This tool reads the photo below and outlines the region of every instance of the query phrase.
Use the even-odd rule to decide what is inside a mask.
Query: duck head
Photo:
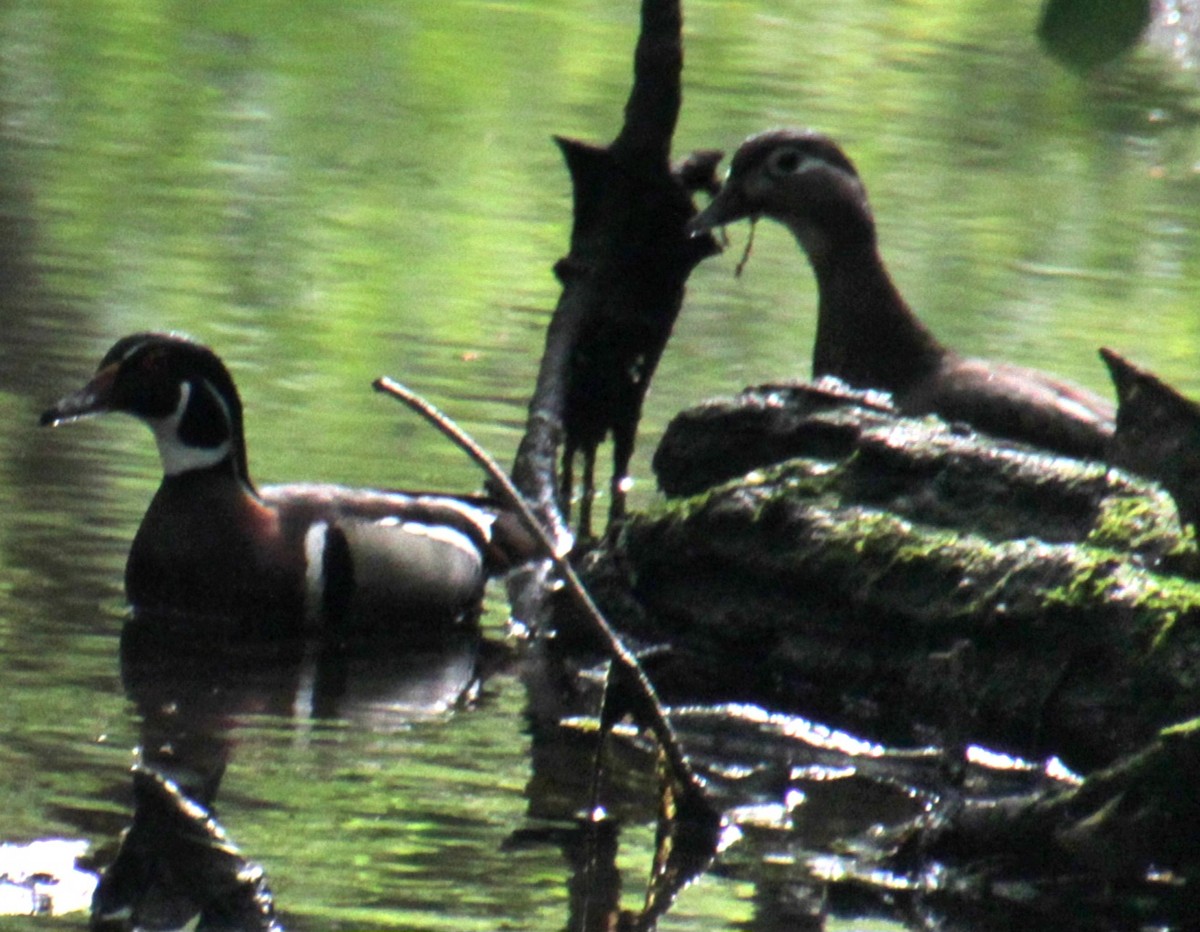
[[[854,245],[874,245],[875,227],[864,187],[852,162],[830,138],[812,130],[776,129],[752,136],[743,143],[733,157],[727,179],[714,200],[688,224],[693,236],[741,219],[755,220],[765,215],[787,226],[814,262],[834,249]]]
[[[93,378],[81,389],[65,397],[41,415],[40,425],[51,426],[109,412],[127,413],[146,423],[154,434],[166,477],[227,465],[244,481],[248,481],[243,435],[242,408],[236,386],[221,360],[208,348],[181,334],[146,332],[123,337],[103,357]]]

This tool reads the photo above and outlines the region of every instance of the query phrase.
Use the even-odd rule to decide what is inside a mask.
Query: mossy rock
[[[815,442],[821,455],[798,455],[630,517],[612,545],[593,554],[585,569],[599,600],[622,628],[642,641],[669,645],[650,672],[672,701],[734,699],[787,708],[891,742],[980,742],[1026,754],[1060,754],[1079,767],[1097,766],[1144,743],[1166,724],[1195,715],[1200,705],[1200,584],[1182,574],[1196,565],[1195,541],[1181,530],[1172,501],[1157,487],[1100,464],[1047,455],[926,420],[902,419],[875,404],[839,403],[797,416],[780,393],[805,393],[806,387],[773,385],[770,406],[793,425],[787,436],[774,428],[763,448],[801,450]],[[696,452],[706,431],[713,448],[697,457],[707,471],[733,435],[741,451],[754,447],[745,430],[723,431],[746,401],[743,397],[705,405],[687,447]],[[753,420],[763,425],[762,390],[750,402]]]

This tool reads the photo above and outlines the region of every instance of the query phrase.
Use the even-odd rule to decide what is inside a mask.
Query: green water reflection
[[[556,285],[550,266],[566,250],[570,191],[551,133],[604,141],[615,134],[628,85],[637,7],[612,0],[170,3],[12,0],[0,6],[0,540],[0,840],[59,834],[110,843],[128,815],[126,770],[139,728],[115,667],[124,553],[157,481],[157,457],[141,426],[111,421],[61,433],[35,430],[36,413],[83,378],[116,337],[139,328],[185,329],[223,354],[244,392],[252,471],[261,482],[301,479],[472,489],[476,471],[426,427],[369,391],[369,380],[387,372],[431,397],[506,462],[515,450]],[[1145,49],[1118,68],[1081,80],[1044,58],[1033,39],[1038,3],[688,0],[684,107],[675,148],[725,147],[768,125],[812,124],[838,137],[860,166],[879,219],[883,250],[901,287],[929,324],[952,346],[1054,370],[1108,393],[1096,347],[1108,343],[1200,397],[1200,136],[1192,84]],[[259,720],[239,731],[220,813],[247,854],[264,862],[289,928],[559,928],[565,921],[563,866],[554,851],[504,855],[498,845],[521,820],[527,765],[520,683],[500,679],[482,708],[395,734],[349,723],[302,734],[291,720]],[[745,276],[731,275],[746,229],[731,229],[732,252],[700,267],[650,399],[635,470],[635,503],[653,497],[647,459],[667,418],[686,403],[770,378],[806,375],[814,321],[812,281],[787,232],[764,224]],[[750,885],[710,876],[686,893],[664,929],[754,927]]]

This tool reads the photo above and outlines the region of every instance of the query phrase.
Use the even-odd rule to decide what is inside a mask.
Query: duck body
[[[110,411],[130,413],[150,425],[158,444],[165,474],[134,538],[126,566],[124,587],[135,609],[240,620],[261,633],[346,630],[383,623],[417,631],[432,622],[455,623],[477,611],[487,577],[521,558],[517,553],[524,545],[515,518],[483,499],[353,488],[329,484],[302,484],[255,487],[247,471],[240,398],[226,369],[213,352],[184,337],[168,334],[136,334],[119,341],[104,358],[94,379],[41,416],[46,425]]]
[[[740,219],[767,216],[789,227],[810,261],[818,286],[818,317],[813,358],[813,376],[834,375],[856,388],[886,389],[904,414],[935,414],[949,421],[962,421],[983,432],[1076,456],[1101,457],[1114,428],[1114,408],[1109,402],[1078,386],[1038,371],[1011,364],[964,357],[941,344],[913,312],[892,281],[878,251],[875,225],[864,187],[851,162],[834,142],[820,133],[797,130],[774,130],[748,139],[734,156],[726,183],[711,204],[691,222],[696,233]]]
[[[128,600],[135,608],[157,611],[178,610],[186,614],[264,619],[269,628],[288,619],[304,620],[306,588],[302,583],[306,568],[302,550],[287,539],[281,514],[251,494],[231,489],[228,476],[191,472],[176,476],[164,476],[135,535],[125,567],[125,587]]]
[[[132,605],[159,610],[186,607],[189,612],[224,617],[240,616],[264,619],[270,629],[300,619],[305,630],[320,630],[331,621],[378,619],[392,613],[412,620],[462,616],[478,604],[490,567],[486,555],[494,517],[485,509],[450,498],[312,484],[266,486],[254,493],[231,494],[226,476],[189,474],[164,478],[134,538],[126,568],[125,590]],[[214,526],[239,529],[239,533],[213,534]]]

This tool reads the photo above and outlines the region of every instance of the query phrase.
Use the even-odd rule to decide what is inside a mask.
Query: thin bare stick
[[[751,256],[757,223],[757,218],[751,218],[750,231],[744,249],[743,253],[735,268],[735,278],[740,277],[749,261]]]
[[[385,375],[372,382],[375,389],[399,400],[424,418],[457,445],[486,473],[540,544],[546,557],[551,560],[565,583],[567,590],[602,637],[612,660],[641,691],[649,719],[648,726],[659,742],[679,781],[695,805],[700,806],[710,815],[715,815],[704,791],[704,786],[683,754],[678,740],[653,687],[634,655],[628,650],[602,614],[564,554],[559,553],[551,537],[506,473],[488,453],[450,418],[421,396]]]

